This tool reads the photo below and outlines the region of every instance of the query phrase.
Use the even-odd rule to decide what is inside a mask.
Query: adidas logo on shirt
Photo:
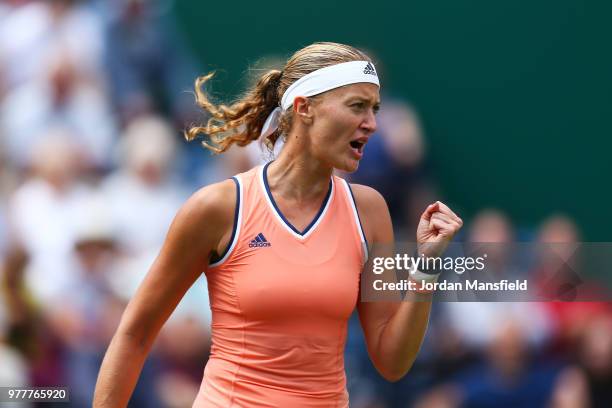
[[[263,234],[259,233],[254,239],[250,241],[249,246],[250,247],[252,248],[257,247],[270,247],[271,243],[267,241]]]
[[[364,69],[364,74],[368,74],[372,75],[377,76],[377,74],[373,65],[372,65],[369,61]]]

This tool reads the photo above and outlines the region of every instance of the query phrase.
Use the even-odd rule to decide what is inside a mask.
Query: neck
[[[307,135],[293,133],[288,136],[287,141],[278,158],[268,167],[267,175],[270,189],[288,199],[295,199],[301,201],[318,198],[328,192],[329,182],[333,169],[330,165],[314,157],[309,148]]]

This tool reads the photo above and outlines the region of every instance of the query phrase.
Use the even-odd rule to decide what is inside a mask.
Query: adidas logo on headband
[[[364,74],[368,74],[377,76],[377,74],[373,66],[369,61],[364,69]]]

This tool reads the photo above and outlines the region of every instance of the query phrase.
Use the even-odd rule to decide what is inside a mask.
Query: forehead
[[[343,99],[356,98],[366,99],[374,103],[380,103],[380,97],[379,88],[377,85],[370,83],[357,83],[353,84],[347,85],[326,92],[326,96],[333,98]]]

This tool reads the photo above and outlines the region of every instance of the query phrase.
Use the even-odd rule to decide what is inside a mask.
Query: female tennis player
[[[393,243],[392,223],[383,197],[370,187],[349,184],[333,174],[333,170],[356,171],[368,140],[376,129],[375,114],[379,107],[379,80],[373,63],[364,53],[352,47],[334,43],[315,43],[294,53],[282,71],[268,71],[242,100],[230,106],[211,104],[201,87],[212,75],[196,80],[197,103],[213,116],[207,125],[187,130],[188,140],[203,132],[212,138],[206,147],[221,153],[234,144],[242,146],[261,138],[271,146],[282,136],[285,143],[277,159],[220,183],[204,187],[187,201],[174,219],[161,252],[125,312],[101,367],[94,398],[94,408],[126,406],[156,335],[187,290],[204,270],[207,277],[212,314],[212,349],[194,407],[348,407],[343,355],[348,318],[357,306],[371,361],[383,377],[393,382],[404,376],[414,361],[426,330],[431,302],[359,302],[360,272],[368,255],[368,244]],[[447,206],[437,201],[424,210],[417,229],[419,252],[438,257],[463,223]]]

